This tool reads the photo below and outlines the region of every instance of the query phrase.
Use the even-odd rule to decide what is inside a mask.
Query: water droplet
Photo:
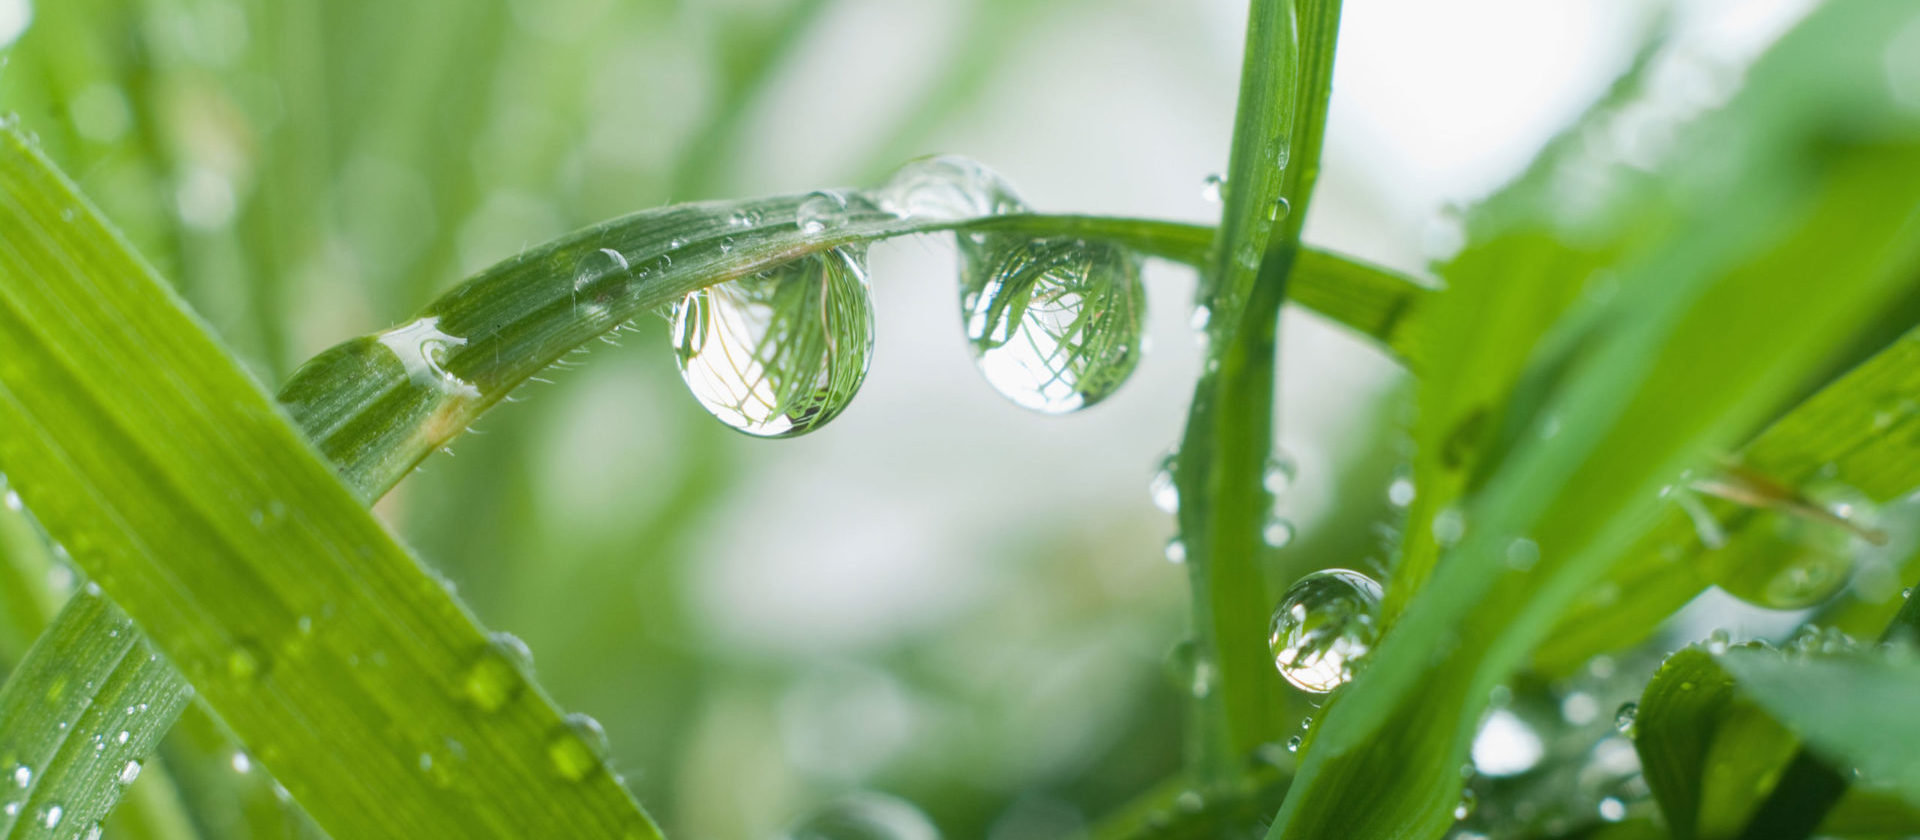
[[[80,838],[80,840],[101,840],[104,834],[104,829],[102,824],[95,822],[89,828]]]
[[[438,328],[440,319],[438,315],[422,318],[379,334],[375,339],[393,352],[405,368],[410,379],[416,384],[465,397],[476,398],[480,396],[478,388],[454,375],[444,365],[451,348],[465,346],[467,339],[445,333]]]
[[[229,676],[240,683],[253,682],[263,675],[270,665],[270,661],[264,651],[258,645],[246,640],[235,642],[226,659],[226,668]]]
[[[1516,571],[1529,571],[1540,561],[1540,550],[1538,545],[1535,541],[1525,538],[1517,538],[1509,544],[1505,553],[1505,561],[1508,567]]]
[[[3,503],[7,510],[15,512],[19,512],[23,510],[23,504],[21,498],[16,491],[9,489],[0,498],[0,503]]]
[[[1291,486],[1297,475],[1297,465],[1289,455],[1282,451],[1269,456],[1265,464],[1263,476],[1263,485],[1267,492],[1276,496],[1283,494]]]
[[[848,207],[847,198],[836,191],[815,191],[802,200],[796,211],[796,221],[802,231],[809,234],[818,234],[845,225]]]
[[[1177,514],[1179,504],[1179,493],[1175,474],[1177,467],[1177,452],[1169,452],[1162,460],[1155,474],[1150,480],[1149,493],[1154,505],[1167,514]]]
[[[1473,814],[1477,807],[1477,796],[1471,788],[1462,790],[1462,798],[1453,809],[1452,814],[1455,820],[1464,820]]]
[[[11,772],[10,777],[15,787],[23,789],[28,787],[32,783],[33,773],[32,768],[22,765],[14,768]]]
[[[1269,207],[1267,217],[1270,222],[1278,222],[1285,219],[1289,214],[1291,209],[1289,201],[1286,198],[1282,197],[1276,199]]]
[[[1295,533],[1294,526],[1290,520],[1279,516],[1271,516],[1263,528],[1262,537],[1264,542],[1268,547],[1276,549],[1286,547],[1292,540]]]
[[[914,805],[897,797],[871,792],[862,792],[838,798],[797,819],[780,834],[778,840],[940,840],[940,833],[930,820]]]
[[[1275,151],[1275,160],[1276,168],[1283,170],[1287,168],[1290,162],[1290,153],[1291,149],[1290,138],[1282,136]]]
[[[1167,541],[1164,552],[1167,561],[1174,564],[1184,564],[1187,559],[1187,548],[1185,542],[1177,535]]]
[[[126,730],[121,730],[114,737],[115,743],[119,745],[125,745],[130,742],[131,735],[130,731]]]
[[[64,811],[60,804],[51,804],[43,809],[40,814],[40,822],[46,828],[51,829],[57,827],[63,819]]]
[[[721,239],[719,247],[721,253],[726,254],[731,252],[734,248],[736,244],[734,237],[728,236]]]
[[[798,259],[761,276],[743,278],[693,292],[674,307],[672,335],[681,373],[691,392],[711,414],[733,428],[758,437],[784,437],[802,434],[826,424],[847,407],[865,378],[872,355],[874,314],[862,255],[845,246]]]
[[[1597,808],[1599,817],[1608,822],[1619,822],[1624,820],[1627,811],[1625,803],[1621,799],[1614,797],[1608,797],[1601,800]]]
[[[1289,753],[1297,753],[1302,743],[1302,736],[1295,735],[1288,738],[1286,744],[1286,748]]]
[[[903,165],[877,193],[880,205],[887,211],[904,218],[924,218],[933,220],[956,221],[983,216],[1026,212],[1028,208],[1002,176],[981,164],[965,157],[946,155],[918,159]]]
[[[1210,173],[1203,179],[1202,197],[1207,203],[1217,204],[1223,202],[1226,179],[1220,173]]]
[[[748,209],[732,212],[728,221],[730,226],[737,228],[750,228],[759,224],[762,218],[761,214],[757,211]]]
[[[1413,502],[1416,496],[1416,486],[1410,476],[1402,475],[1395,477],[1388,486],[1387,497],[1390,504],[1397,508],[1405,508]]]
[[[532,654],[523,641],[509,633],[499,632],[490,635],[489,640],[465,671],[461,684],[461,690],[467,700],[483,712],[496,712],[516,698],[525,687],[528,673],[532,670]]]
[[[589,254],[581,260],[575,274],[573,287],[576,292],[582,291],[595,282],[603,278],[624,276],[629,270],[628,262],[620,252],[610,248],[603,248]]]
[[[1458,543],[1465,535],[1466,525],[1464,514],[1456,507],[1448,507],[1435,515],[1431,525],[1433,537],[1438,545],[1444,548],[1450,547]]]
[[[1730,643],[1730,634],[1724,629],[1716,629],[1710,633],[1706,643],[1706,648],[1709,653],[1716,655],[1724,653],[1728,650]]]
[[[1195,306],[1192,311],[1189,323],[1192,330],[1201,331],[1206,329],[1211,319],[1211,309],[1207,305],[1201,304]]]
[[[581,781],[602,768],[610,752],[607,736],[598,722],[590,716],[578,713],[566,715],[564,723],[553,735],[548,743],[548,757],[555,771],[569,781]]]
[[[129,760],[123,766],[116,777],[122,785],[130,785],[137,779],[144,767],[139,760]]]
[[[230,758],[230,764],[235,773],[246,774],[250,772],[252,768],[252,762],[250,756],[243,751],[235,751]]]
[[[1622,734],[1630,738],[1634,736],[1638,708],[1636,703],[1628,702],[1620,706],[1616,712],[1614,720],[1615,729]]]
[[[1328,569],[1303,576],[1288,589],[1273,617],[1268,641],[1278,670],[1288,682],[1307,692],[1329,693],[1352,678],[1356,663],[1370,651],[1379,634],[1375,618],[1383,592],[1377,583],[1361,573],[1343,569]]]
[[[1145,297],[1139,258],[1114,243],[1070,238],[1014,239],[992,236],[984,246],[961,245],[961,295],[963,324],[979,368],[994,389],[1021,406],[1045,413],[1066,413],[1098,403],[1123,384],[1140,360],[1145,314]]]

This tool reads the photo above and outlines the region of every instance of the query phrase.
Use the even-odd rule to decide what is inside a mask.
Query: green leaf
[[[1722,665],[1760,706],[1801,737],[1820,755],[1842,766],[1855,767],[1868,785],[1888,789],[1920,807],[1920,764],[1914,761],[1913,746],[1920,737],[1920,727],[1909,714],[1913,697],[1920,696],[1920,664],[1904,649],[1821,656],[1795,655],[1763,649],[1734,649],[1719,658]]]
[[[1732,836],[1743,826],[1762,795],[1777,781],[1777,770],[1792,754],[1796,742],[1735,690],[1735,684],[1709,652],[1691,647],[1672,654],[1648,684],[1639,703],[1633,738],[1646,779],[1676,840]]]
[[[1742,438],[1813,378],[1882,307],[1911,293],[1920,225],[1896,197],[1920,196],[1920,125],[1891,99],[1880,60],[1885,41],[1913,12],[1907,3],[1867,2],[1825,6],[1783,39],[1751,72],[1749,86],[1722,111],[1687,129],[1654,180],[1612,163],[1582,174],[1610,187],[1592,206],[1560,218],[1555,236],[1632,243],[1606,264],[1612,274],[1605,294],[1580,298],[1543,338],[1509,401],[1489,408],[1486,451],[1461,506],[1461,533],[1372,653],[1370,666],[1329,705],[1271,837],[1420,837],[1443,833],[1461,785],[1458,772],[1491,690],[1509,678],[1580,593],[1603,578],[1659,511],[1659,489]],[[1445,334],[1434,302],[1427,334]]]
[[[0,462],[37,518],[164,654],[190,676],[198,692],[314,817],[334,835],[378,837],[547,831],[587,836],[658,835],[648,818],[538,689],[529,683],[499,704],[476,703],[465,676],[480,668],[515,687],[526,679],[514,665],[493,666],[487,637],[461,606],[343,488],[261,390],[244,376],[25,139],[10,130],[0,142],[0,228],[10,232],[0,255],[0,342],[11,349],[0,365]]]

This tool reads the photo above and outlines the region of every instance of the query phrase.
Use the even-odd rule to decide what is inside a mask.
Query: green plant
[[[1920,16],[1899,0],[1832,3],[1810,14],[1753,65],[1740,92],[1702,113],[1662,112],[1654,82],[1669,56],[1656,44],[1518,178],[1464,214],[1462,248],[1434,267],[1442,290],[1303,244],[1325,133],[1341,0],[1253,2],[1220,225],[1033,213],[999,176],[961,157],[916,160],[876,189],[671,205],[583,227],[479,271],[400,326],[341,343],[303,363],[270,398],[18,125],[0,135],[0,425],[8,678],[0,694],[1,827],[11,836],[662,836],[620,776],[594,719],[560,712],[515,636],[493,633],[366,509],[540,371],[662,309],[685,383],[716,418],[753,436],[796,436],[830,423],[860,391],[874,343],[864,252],[872,241],[936,232],[957,238],[964,332],[989,383],[1029,409],[1069,412],[1108,397],[1140,361],[1143,255],[1196,267],[1205,352],[1182,440],[1157,491],[1175,510],[1193,604],[1179,682],[1189,690],[1185,765],[1093,826],[1099,837],[1734,837],[1877,836],[1920,831],[1911,724],[1896,709],[1920,691],[1900,584],[1920,577],[1907,493],[1920,483],[1920,397],[1913,392],[1920,292]],[[1290,299],[1391,351],[1416,376],[1403,516],[1382,590],[1356,573],[1303,576],[1340,559],[1294,556],[1270,510],[1291,469],[1272,445],[1279,312]],[[1641,673],[1674,639],[1660,623],[1714,584],[1767,608],[1820,608],[1785,651],[1709,637]],[[293,197],[314,186],[302,160],[327,138],[278,137],[242,263],[278,279],[317,213]],[[725,97],[678,176],[699,192],[794,32],[826,4],[796,2],[766,35],[744,38],[724,79]],[[79,137],[98,127],[68,80],[86,76],[85,15],[63,6],[19,53],[54,129]],[[266,71],[293,83],[319,76],[296,37],[315,9],[255,8],[284,46]],[[511,60],[497,10],[453,13],[484,55]],[[1480,749],[1510,719],[1534,740],[1529,759],[1507,767]],[[144,167],[165,168],[168,153],[133,96]],[[1639,701],[1619,712],[1644,778],[1600,713],[1624,689]],[[174,230],[175,267],[214,264],[187,226]],[[1626,149],[1605,139],[1648,126],[1673,132],[1666,147]],[[283,368],[277,318],[263,317],[258,339],[269,374]],[[88,581],[64,602],[47,578],[70,562]],[[480,122],[483,107],[459,95],[442,102],[455,126]],[[1310,712],[1279,671],[1297,685],[1334,690]],[[135,236],[163,244],[167,223],[134,218]],[[261,280],[257,314],[286,291]],[[392,102],[434,89],[408,79]]]

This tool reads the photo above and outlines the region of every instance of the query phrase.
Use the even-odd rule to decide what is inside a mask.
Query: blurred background
[[[764,838],[820,804],[855,791],[884,791],[916,803],[951,839],[1065,837],[1179,769],[1183,689],[1167,653],[1185,634],[1186,572],[1162,557],[1174,524],[1150,504],[1145,485],[1180,430],[1199,355],[1187,322],[1195,277],[1182,267],[1150,265],[1149,357],[1114,399],[1067,418],[1033,415],[1000,398],[974,371],[960,331],[950,242],[930,237],[876,245],[871,266],[879,317],[875,366],[853,407],[822,431],[791,441],[751,440],[716,423],[683,390],[659,320],[526,389],[381,503],[379,511],[492,627],[524,637],[553,696],[605,724],[624,778],[676,838]],[[1202,180],[1225,168],[1246,10],[1241,0],[635,0],[0,0],[0,98],[269,387],[325,346],[398,323],[469,273],[577,226],[668,202],[877,184],[899,163],[930,152],[968,154],[1005,174],[1037,210],[1215,220]],[[1720,89],[1811,0],[1347,0],[1323,177],[1307,226],[1308,241],[1424,277],[1427,259],[1458,244],[1453,209],[1494,188],[1607,86],[1665,14]],[[1277,587],[1313,567],[1379,568],[1396,514],[1385,491],[1406,454],[1401,429],[1410,383],[1384,354],[1304,312],[1285,319],[1278,433],[1299,474],[1280,502],[1298,536],[1272,559]]]

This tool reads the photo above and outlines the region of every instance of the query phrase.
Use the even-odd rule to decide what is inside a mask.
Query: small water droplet
[[[721,239],[719,247],[722,254],[730,253],[734,248],[736,243],[734,237],[728,236]]]
[[[756,226],[761,220],[761,214],[757,211],[749,209],[744,209],[731,214],[728,220],[730,226],[737,228],[750,228]]]
[[[911,803],[893,796],[870,792],[860,792],[838,798],[800,817],[782,831],[776,840],[940,840],[941,834],[927,816]]]
[[[1614,719],[1614,726],[1617,731],[1630,738],[1634,736],[1638,708],[1636,703],[1628,702],[1620,706],[1616,712]]]
[[[1189,325],[1194,331],[1202,331],[1206,329],[1211,319],[1211,308],[1204,304],[1194,306],[1190,316]]]
[[[256,644],[248,640],[241,640],[235,642],[226,659],[227,674],[236,681],[246,683],[253,682],[262,676],[270,666],[270,661],[265,652]]]
[[[488,641],[465,671],[461,683],[461,692],[469,702],[484,712],[498,711],[518,696],[526,686],[527,676],[532,671],[532,654],[523,641],[509,633],[497,632],[490,635]]]
[[[806,433],[829,422],[847,407],[863,382],[873,354],[873,308],[863,258],[853,249],[843,247],[797,259],[760,277],[743,278],[693,292],[674,307],[672,337],[681,374],[690,391],[709,412],[732,428],[757,437],[787,437]]]
[[[1189,693],[1198,700],[1210,695],[1217,681],[1218,676],[1216,667],[1210,658],[1198,655],[1196,651],[1189,687]]]
[[[144,767],[139,760],[129,760],[122,767],[117,776],[120,783],[124,785],[130,785],[137,779]]]
[[[33,771],[29,766],[22,765],[14,768],[10,773],[10,777],[15,787],[25,789],[31,784],[33,776]]]
[[[1290,202],[1284,197],[1276,199],[1269,207],[1267,217],[1270,222],[1278,222],[1285,219],[1289,214],[1291,209]]]
[[[1416,496],[1416,487],[1410,476],[1402,475],[1395,477],[1388,486],[1387,497],[1389,504],[1396,508],[1404,509],[1412,503]]]
[[[234,751],[230,758],[230,765],[234,772],[241,774],[251,773],[252,763],[250,756],[243,751]]]
[[[1516,538],[1509,544],[1505,553],[1505,561],[1507,566],[1513,570],[1525,572],[1531,570],[1540,561],[1540,550],[1538,544],[1531,539],[1523,538]]]
[[[1293,540],[1295,529],[1291,521],[1279,516],[1271,516],[1263,528],[1262,537],[1264,542],[1268,547],[1276,549],[1285,547]]]
[[[1276,168],[1283,170],[1287,168],[1290,162],[1290,153],[1291,149],[1290,138],[1284,136],[1280,138],[1277,148],[1275,151],[1275,160]]]
[[[1599,817],[1608,822],[1619,822],[1625,819],[1627,809],[1625,804],[1621,799],[1614,797],[1608,797],[1601,800],[1597,808]]]
[[[23,504],[21,498],[16,491],[9,489],[5,491],[4,496],[0,496],[0,500],[8,511],[19,512],[23,510]]]
[[[121,730],[115,735],[114,739],[116,744],[123,745],[129,743],[131,736],[130,730]]]
[[[1462,797],[1451,812],[1456,821],[1464,820],[1473,814],[1477,807],[1478,802],[1477,796],[1471,788],[1462,790]]]
[[[1220,173],[1210,173],[1203,179],[1202,197],[1207,203],[1217,204],[1223,202],[1226,179]]]
[[[603,767],[610,752],[607,736],[598,722],[590,716],[578,713],[567,714],[562,726],[554,732],[548,743],[548,757],[555,771],[569,781],[582,781]]]
[[[1356,664],[1370,651],[1378,636],[1376,617],[1382,594],[1379,584],[1361,573],[1343,569],[1328,569],[1305,575],[1290,586],[1274,614],[1268,639],[1277,669],[1288,682],[1305,691],[1320,694],[1331,692],[1352,678]]]
[[[1074,411],[1101,402],[1125,382],[1140,361],[1145,319],[1145,297],[1140,258],[1115,243],[1062,237],[1033,239],[994,236],[983,246],[961,245],[961,310],[963,325],[979,369],[995,390],[1023,407],[1052,415]]]
[[[1286,492],[1297,476],[1297,465],[1290,455],[1284,452],[1276,452],[1268,457],[1264,467],[1263,484],[1268,493],[1277,496]]]
[[[629,270],[628,262],[620,252],[610,248],[601,248],[582,258],[576,271],[573,287],[576,292],[584,290],[590,285],[604,278],[625,276]]]
[[[796,221],[803,233],[819,234],[846,224],[848,206],[846,198],[839,193],[831,191],[815,191],[802,200],[796,209]]]
[[[1288,753],[1297,753],[1302,743],[1302,736],[1295,735],[1288,738],[1286,746]]]
[[[1715,629],[1710,633],[1706,643],[1706,648],[1709,653],[1716,655],[1725,653],[1730,645],[1730,634],[1724,629]]]
[[[1184,564],[1187,559],[1187,548],[1185,542],[1177,535],[1167,541],[1164,552],[1167,561],[1174,564]]]
[[[40,822],[43,827],[50,829],[57,827],[61,822],[64,815],[64,808],[58,804],[52,804],[45,807],[40,814]]]
[[[1175,475],[1177,467],[1177,452],[1169,452],[1161,461],[1159,466],[1149,484],[1149,493],[1154,505],[1165,513],[1177,514],[1179,504],[1179,493]]]

